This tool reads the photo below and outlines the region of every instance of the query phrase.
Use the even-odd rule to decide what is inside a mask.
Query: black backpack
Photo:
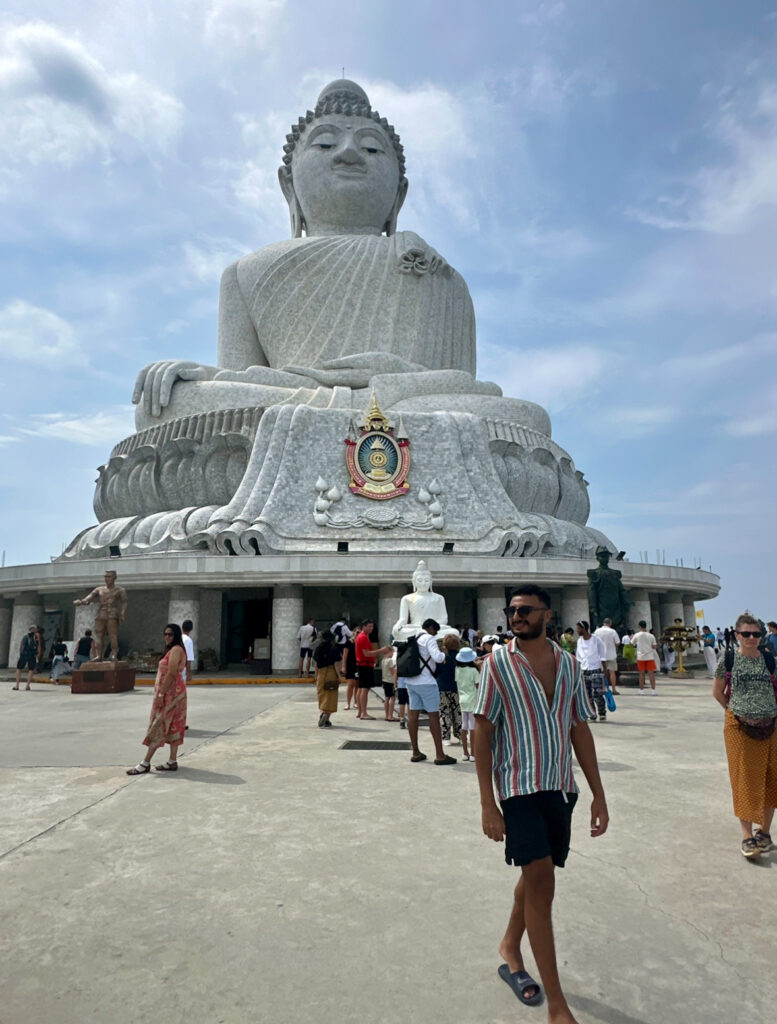
[[[22,647],[23,653],[28,654],[37,654],[38,646],[37,635],[28,633],[24,635]]]
[[[337,623],[333,628],[333,636],[334,640],[338,645],[342,643],[343,626],[342,623]]]
[[[406,678],[413,678],[420,675],[424,666],[435,676],[435,671],[421,655],[419,650],[417,637],[413,636],[406,641],[397,643],[397,677]]]

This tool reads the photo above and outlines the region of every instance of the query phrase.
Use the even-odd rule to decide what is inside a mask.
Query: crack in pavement
[[[30,844],[52,833],[62,825],[77,818],[91,809],[110,799],[133,784],[136,779],[130,779],[88,804],[83,806],[0,854],[0,861],[21,850]],[[188,756],[194,755],[199,749],[224,736],[253,720],[273,710],[278,704],[274,704],[270,707],[251,715],[216,734],[203,740]],[[50,766],[33,766],[40,769]],[[93,764],[87,767],[94,768]],[[71,766],[76,768],[82,766]],[[183,754],[182,759],[187,755]],[[285,703],[281,701],[277,703]]]
[[[722,963],[736,974],[742,983],[748,984],[750,980],[743,976],[739,971],[736,966],[726,959],[724,948],[721,942],[714,936],[710,935],[694,922],[686,918],[671,913],[665,909],[652,903],[649,895],[627,868],[620,864],[615,864],[598,856],[587,854],[571,849],[570,853],[585,859],[597,862],[611,870],[614,868],[623,872],[627,879],[643,896],[645,905],[655,912],[659,913],[675,923],[679,922],[690,927],[695,931],[707,942],[716,946]]]

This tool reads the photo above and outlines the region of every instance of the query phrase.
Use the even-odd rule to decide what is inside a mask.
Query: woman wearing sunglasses
[[[773,661],[770,669],[758,646],[762,636],[760,623],[751,614],[743,614],[736,620],[735,631],[740,648],[720,658],[715,673],[713,695],[725,710],[724,736],[733,798],[734,813],[739,820],[742,833],[741,853],[748,858],[757,857],[773,848],[770,829],[777,801],[777,702],[773,680]]]
[[[187,665],[186,652],[183,644],[181,626],[169,623],[164,630],[165,653],[158,666],[149,725],[143,744],[148,748],[146,756],[133,768],[126,771],[129,776],[149,773],[154,752],[166,743],[170,745],[170,756],[167,763],[156,767],[156,771],[173,772],[178,770],[177,753],[179,746],[183,743],[186,726],[187,698],[184,674]]]

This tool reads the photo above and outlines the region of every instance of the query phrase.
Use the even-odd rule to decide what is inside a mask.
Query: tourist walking
[[[346,701],[345,710],[358,709],[356,696],[358,691],[357,669],[354,639],[346,639],[342,645],[338,644],[342,651],[341,671],[346,683]]]
[[[188,684],[192,681],[195,664],[195,657],[194,642],[191,635],[193,628],[193,620],[187,619],[181,624],[182,638],[186,656],[186,666],[185,679]]]
[[[57,639],[54,644],[53,649],[53,657],[50,677],[50,682],[58,683],[60,676],[70,673],[71,665],[68,656],[68,649],[66,644],[61,639]]]
[[[598,720],[602,722],[606,721],[606,703],[603,695],[604,683],[604,673],[606,666],[605,645],[599,637],[590,633],[589,623],[583,619],[577,625],[578,638],[576,648],[576,657],[583,671],[584,682],[588,695],[598,712]],[[596,716],[592,715],[589,720],[596,721]]]
[[[746,613],[737,618],[735,629],[740,646],[738,651],[728,650],[719,661],[715,673],[713,695],[725,710],[724,738],[732,792],[734,813],[739,820],[742,835],[741,852],[746,858],[755,858],[773,848],[770,830],[777,800],[777,684],[775,680],[775,660],[771,652],[760,652],[761,626],[755,617]]]
[[[355,655],[358,684],[356,694],[358,718],[364,720],[374,720],[374,717],[367,714],[367,706],[369,691],[375,685],[374,670],[375,660],[382,655],[393,653],[393,647],[386,647],[378,648],[372,638],[374,623],[372,619],[366,619],[362,621],[360,629],[355,638]]]
[[[764,640],[764,646],[771,650],[771,651],[777,658],[777,622],[769,621],[767,624],[768,632]]]
[[[475,666],[476,654],[471,648],[462,648],[457,654],[455,675],[461,714],[461,738],[464,761],[475,761],[474,750],[475,712],[479,674]]]
[[[314,618],[310,618],[306,623],[301,626],[298,632],[297,637],[300,646],[299,663],[299,674],[302,678],[311,676],[313,650],[313,646],[317,636]]]
[[[541,987],[526,971],[520,945],[526,930],[548,1001],[549,1020],[557,1024],[577,1024],[560,986],[551,917],[556,867],[563,868],[569,852],[572,814],[578,796],[572,769],[573,750],[593,795],[590,816],[590,835],[597,838],[608,829],[608,813],[593,740],[587,721],[593,712],[576,659],[546,638],[544,629],[552,614],[548,592],[532,583],[514,590],[506,613],[515,637],[509,645],[496,649],[483,668],[476,707],[475,749],[484,834],[495,842],[505,842],[505,862],[521,868],[521,877],[515,888],[511,915],[498,951],[504,962],[497,971],[522,1003],[535,1006],[543,1000]],[[584,956],[585,936],[581,936],[576,948]]]
[[[167,743],[170,747],[170,756],[165,764],[156,766],[156,771],[173,772],[178,770],[177,753],[184,740],[186,726],[187,696],[185,679],[186,657],[180,625],[168,624],[164,631],[165,653],[160,661],[155,682],[149,725],[143,744],[148,748],[145,757],[133,768],[126,771],[128,775],[146,774],[150,771],[151,761],[156,751]]]
[[[84,634],[77,642],[74,658],[74,669],[77,670],[86,662],[94,658],[96,649],[95,642],[92,634],[92,630],[87,628],[84,632]]]
[[[440,628],[436,620],[429,618],[422,623],[422,630],[416,638],[421,665],[421,673],[402,680],[407,688],[409,699],[408,729],[412,750],[411,761],[415,763],[423,762],[428,758],[419,748],[418,739],[420,711],[425,711],[428,717],[429,729],[435,748],[435,765],[448,765],[456,763],[456,759],[445,754],[443,749],[439,711],[440,703],[440,693],[435,676],[432,670],[432,664],[441,665],[445,660],[445,654],[440,648],[435,638]]]
[[[331,715],[337,712],[339,680],[338,664],[341,656],[340,649],[335,642],[331,631],[325,630],[322,634],[321,641],[313,652],[313,659],[316,665],[316,682],[319,712],[318,727],[331,727]]]
[[[715,654],[716,638],[710,627],[704,625],[702,628],[701,640],[702,644],[702,652],[705,659],[708,675],[710,677],[714,677],[717,661]]]
[[[440,694],[440,722],[443,745],[449,747],[452,743],[452,737],[461,740],[461,714],[456,679],[456,658],[461,646],[459,638],[453,634],[448,634],[443,641],[444,661],[437,666],[436,680]]]
[[[612,626],[611,618],[605,618],[602,625],[594,631],[593,635],[598,637],[604,645],[605,653],[605,672],[613,694],[619,695],[617,687],[617,650],[619,643],[619,637],[617,632]]]
[[[384,712],[386,720],[394,722],[399,721],[394,714],[396,695],[396,651],[392,648],[392,654],[384,656],[381,660],[380,666],[381,672],[381,678],[384,694]]]
[[[21,638],[19,649],[19,656],[16,667],[15,685],[11,689],[19,691],[22,671],[27,670],[27,681],[25,689],[30,690],[38,658],[38,637],[36,625],[31,625],[26,634]]]
[[[652,633],[647,631],[647,624],[645,620],[639,620],[639,630],[631,638],[631,642],[635,649],[639,676],[639,694],[644,693],[646,675],[650,684],[651,692],[655,695],[655,677],[657,653],[656,648],[656,640]]]

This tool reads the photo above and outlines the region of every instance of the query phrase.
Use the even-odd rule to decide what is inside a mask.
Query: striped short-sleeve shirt
[[[483,667],[475,713],[486,717],[495,726],[492,744],[493,775],[500,800],[541,791],[577,792],[572,769],[571,727],[589,719],[594,713],[578,664],[571,654],[552,643],[556,660],[556,684],[553,700],[549,703],[542,685],[533,673],[527,660],[512,640],[509,645],[495,649]]]

